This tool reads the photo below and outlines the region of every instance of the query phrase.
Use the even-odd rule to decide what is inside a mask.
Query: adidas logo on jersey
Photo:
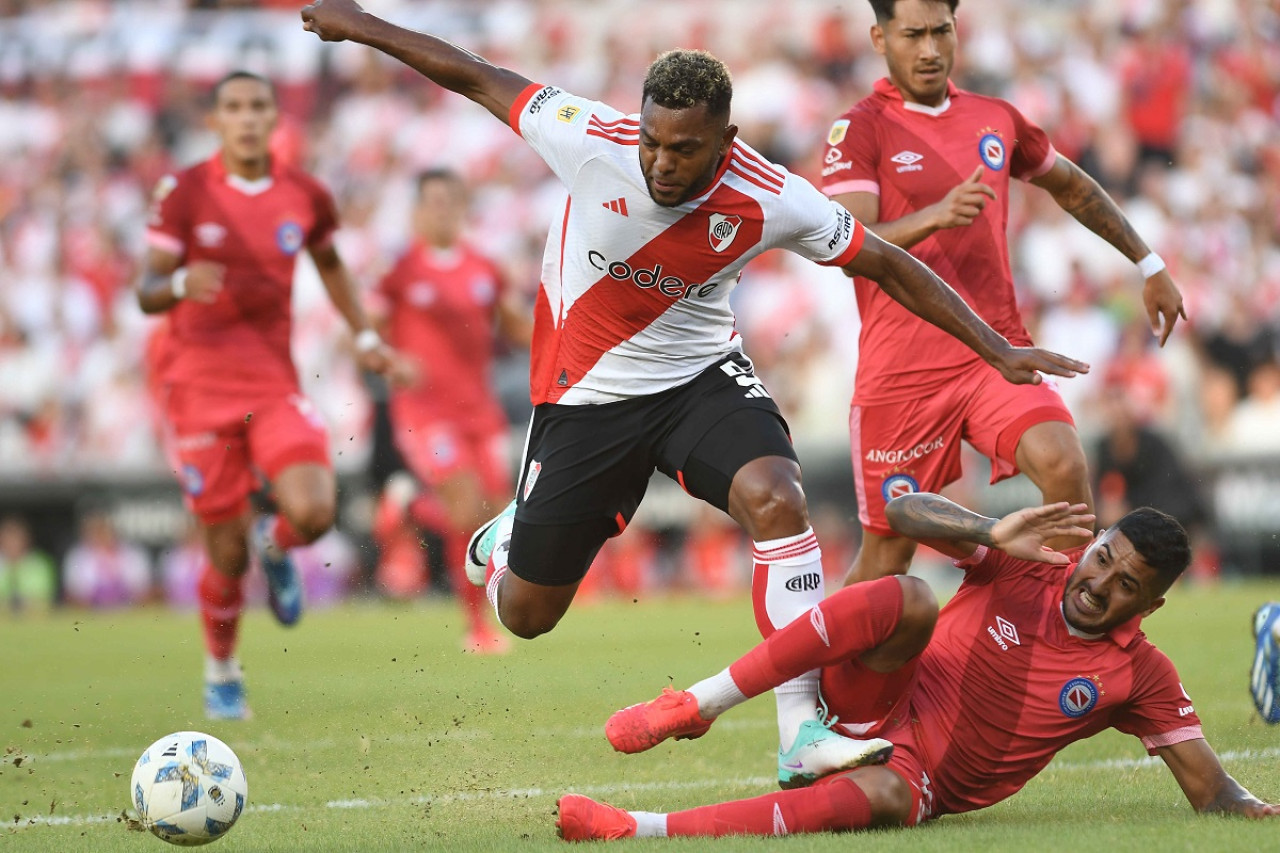
[[[896,172],[901,173],[912,171],[922,171],[923,167],[918,163],[923,159],[923,155],[908,150],[904,150],[890,158],[892,162],[900,164]]]
[[[625,196],[608,202],[603,203],[602,206],[625,217],[628,216],[627,206]]]

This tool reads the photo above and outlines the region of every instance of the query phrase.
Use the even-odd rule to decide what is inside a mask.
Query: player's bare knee
[[[557,625],[560,617],[550,614],[499,606],[499,620],[505,628],[518,637],[522,639],[530,640],[549,632]]]
[[[809,525],[807,507],[802,487],[798,479],[792,476],[755,476],[735,479],[733,487],[737,493],[735,501],[747,515],[747,531],[756,538],[773,538],[789,535],[775,532],[784,529],[799,534]]]
[[[871,811],[871,826],[904,825],[910,817],[912,802],[912,792],[905,780],[895,772],[884,767],[866,768],[876,772],[868,775],[861,786],[867,795]]]
[[[901,587],[903,596],[902,610],[894,639],[906,644],[902,650],[908,659],[922,652],[929,642],[938,617],[939,607],[935,594],[927,582],[919,578],[911,576],[900,576],[896,578]]]
[[[333,500],[327,500],[319,499],[310,501],[286,514],[286,518],[302,538],[309,543],[315,541],[334,525],[336,517],[336,508]]]

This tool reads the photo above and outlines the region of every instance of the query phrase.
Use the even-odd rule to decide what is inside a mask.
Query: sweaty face
[[[224,83],[218,92],[210,121],[221,142],[224,153],[233,164],[252,164],[266,161],[268,154],[270,137],[278,118],[277,108],[271,88],[261,81],[248,78],[237,78]]]
[[[723,158],[728,152],[736,132],[736,126],[726,124],[724,118],[710,115],[704,104],[682,109],[665,108],[647,99],[641,111],[639,145],[640,164],[650,196],[657,204],[668,207],[677,206],[700,194],[708,188]]]
[[[465,208],[462,188],[454,180],[429,180],[422,186],[415,211],[415,225],[418,235],[424,242],[439,248],[448,248],[456,242],[462,230]]]
[[[1078,630],[1091,634],[1103,633],[1128,621],[1136,615],[1150,613],[1162,605],[1164,601],[1159,576],[1142,558],[1127,538],[1115,528],[1104,532],[1088,549],[1066,583],[1063,599],[1063,614],[1069,624]]]
[[[890,79],[899,90],[906,101],[937,107],[945,100],[948,80],[954,64],[957,45],[955,21],[948,4],[939,0],[897,0],[893,20],[872,28],[872,40],[874,48],[885,57]]]

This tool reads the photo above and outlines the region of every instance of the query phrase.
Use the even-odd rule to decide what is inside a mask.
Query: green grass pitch
[[[0,819],[0,850],[160,851],[164,843],[115,819],[128,804],[128,781],[134,760],[151,741],[175,729],[206,730],[230,744],[245,765],[250,787],[248,811],[216,848],[220,851],[566,850],[553,832],[556,796],[574,790],[632,808],[670,810],[771,791],[776,743],[772,701],[765,696],[733,711],[697,742],[673,742],[636,757],[614,754],[603,737],[602,724],[617,707],[650,698],[669,681],[681,687],[720,668],[756,640],[749,599],[646,598],[575,606],[557,630],[498,659],[461,654],[458,610],[446,601],[400,606],[367,603],[307,614],[296,630],[279,629],[262,610],[246,616],[241,649],[254,718],[244,723],[209,723],[201,717],[201,647],[196,616],[153,609],[121,613],[62,613],[40,618],[0,617]],[[627,849],[1017,851],[1069,847],[1074,850],[1265,850],[1280,847],[1280,823],[1196,817],[1162,764],[1149,762],[1137,740],[1112,732],[1067,750],[1019,795],[985,812],[948,817],[920,829],[771,839],[631,841]],[[1280,597],[1280,582],[1179,587],[1147,626],[1149,635],[1172,656],[1229,771],[1263,799],[1280,800],[1280,727],[1268,728],[1254,715],[1246,687],[1252,647],[1247,618],[1260,602]]]

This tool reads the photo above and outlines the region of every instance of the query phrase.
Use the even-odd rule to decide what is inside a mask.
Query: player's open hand
[[[933,206],[935,215],[934,225],[937,230],[966,226],[972,223],[983,211],[987,203],[998,198],[993,187],[980,182],[987,168],[983,165],[979,165],[971,176],[963,182],[950,190],[942,200]]]
[[[1060,537],[1091,539],[1093,535],[1092,527],[1095,517],[1088,509],[1088,504],[1059,503],[1018,510],[1002,518],[991,528],[990,535],[994,547],[1018,559],[1065,565],[1071,561],[1067,556],[1047,546],[1047,541]]]
[[[360,17],[364,14],[362,7],[353,0],[317,0],[301,10],[304,30],[315,33],[324,41],[340,41],[348,39],[360,29]]]
[[[1090,368],[1088,364],[1051,351],[1038,348],[1009,346],[991,359],[991,364],[1003,375],[1006,380],[1014,384],[1039,384],[1042,380],[1041,373],[1069,378],[1088,372]]]
[[[203,260],[190,262],[186,268],[187,272],[185,282],[185,299],[192,302],[207,304],[215,302],[224,285],[225,267],[215,262]]]
[[[1153,335],[1159,335],[1159,345],[1163,347],[1173,330],[1179,317],[1186,321],[1187,317],[1181,294],[1166,268],[1158,272],[1146,279],[1143,291],[1144,304],[1147,311]]]

